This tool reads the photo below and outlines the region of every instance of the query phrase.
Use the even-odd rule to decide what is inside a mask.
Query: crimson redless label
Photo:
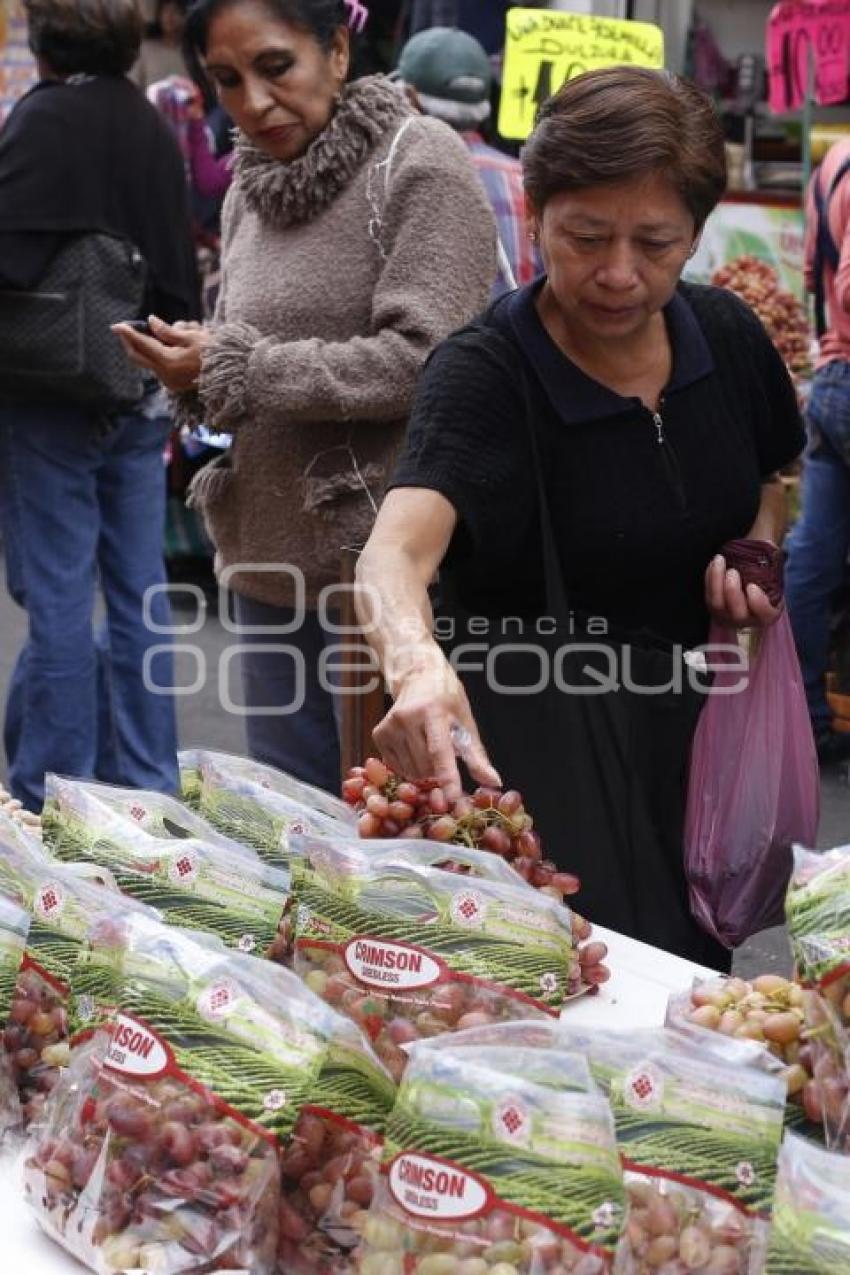
[[[120,1014],[113,1030],[105,1061],[108,1068],[126,1075],[146,1079],[153,1079],[162,1075],[168,1068],[171,1061],[170,1051],[164,1041],[144,1023],[130,1015]]]
[[[417,1153],[402,1153],[393,1160],[388,1169],[388,1182],[390,1193],[402,1209],[415,1217],[447,1221],[473,1218],[485,1212],[491,1205],[491,1191],[487,1184],[475,1174],[449,1161]]]
[[[369,937],[359,937],[348,942],[343,949],[343,957],[349,970],[359,981],[374,987],[410,989],[428,987],[438,982],[443,974],[443,964],[416,946]]]

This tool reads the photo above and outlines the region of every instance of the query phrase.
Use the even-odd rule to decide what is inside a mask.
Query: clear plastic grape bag
[[[455,1052],[472,1056],[497,1044],[502,1052],[514,1049],[566,1050],[586,1056],[595,1084],[611,1101],[630,1205],[626,1233],[617,1253],[617,1275],[684,1275],[697,1270],[709,1275],[758,1275],[763,1261],[775,1157],[781,1136],[784,1101],[782,1079],[777,1070],[764,1070],[764,1050],[750,1042],[711,1036],[704,1042],[666,1027],[626,1030],[577,1027],[564,1018],[556,1023],[506,1023],[460,1033],[447,1044]],[[433,1042],[421,1042],[411,1048],[415,1056],[433,1050]]]
[[[827,852],[813,852],[795,845],[793,873],[786,898],[787,925],[799,978],[805,987],[804,1001],[807,1061],[815,1079],[803,1094],[809,1120],[821,1117],[827,1146],[842,1151],[850,1150],[850,964],[847,935],[850,924],[850,847],[839,847]]]
[[[38,1117],[69,1056],[69,1036],[73,1020],[79,1025],[102,1009],[107,1011],[114,997],[114,982],[107,969],[88,965],[86,955],[92,935],[118,940],[124,917],[132,913],[156,915],[141,904],[112,893],[78,875],[69,865],[59,865],[44,853],[40,845],[2,843],[0,847],[0,894],[26,910],[31,918],[8,1019],[4,1032],[4,1045],[12,1067],[26,1124]],[[75,980],[75,996],[71,987],[72,974]]]
[[[22,824],[0,810],[0,854],[4,847],[8,846],[27,853],[38,854],[42,847],[41,829],[36,830],[31,826]]]
[[[684,1035],[698,1046],[708,1046],[718,1035],[725,1041],[733,1041],[751,1054],[754,1062],[766,1069],[782,1072],[785,1079],[789,1098],[799,1101],[810,1074],[805,1064],[805,1017],[803,989],[797,984],[778,975],[769,974],[758,977],[751,982],[738,977],[696,978],[689,992],[670,995],[665,1022],[674,1030]]]
[[[89,796],[122,820],[160,840],[183,840],[193,838],[228,849],[234,853],[251,854],[249,850],[237,840],[226,837],[190,807],[166,794],[55,775],[49,772],[46,776],[46,801],[42,819],[45,835],[53,816],[51,796],[61,788],[64,792],[64,802],[67,809],[77,793],[81,810],[85,810],[83,798]],[[70,839],[71,832],[59,818],[53,837]],[[96,807],[89,806],[88,813],[95,820],[94,831],[100,826]]]
[[[819,1147],[804,1138],[787,1133],[779,1157],[773,1214],[773,1224],[764,1275],[841,1275],[850,1270],[850,1159]]]
[[[191,749],[177,753],[181,779],[181,792],[189,804],[201,803],[205,766],[213,766],[219,774],[256,784],[265,790],[297,802],[311,810],[335,821],[343,828],[356,828],[356,816],[342,799],[271,766],[250,758],[204,749]]]
[[[307,833],[323,836],[354,833],[353,817],[348,807],[324,794],[322,803],[301,799],[298,794],[305,787],[282,773],[248,760],[201,752],[198,757],[201,779],[199,810],[221,832],[257,850],[263,859],[276,866],[290,866],[289,839],[291,835]],[[338,803],[341,812],[332,814],[325,812],[328,804],[335,812]]]
[[[557,1015],[573,985],[577,967],[569,910],[521,881],[516,885],[491,877],[510,868],[496,868],[487,852],[461,851],[464,861],[477,864],[481,874],[471,877],[445,871],[429,863],[435,849],[413,845],[404,855],[371,853],[360,843],[301,838],[292,862],[296,970],[313,990],[356,1021],[369,1036],[377,1053],[397,1079],[407,1062],[403,1046],[423,1036],[435,1036],[503,1019]]]
[[[726,1066],[718,1056],[719,1040],[709,1060],[682,1049],[649,1051],[641,1056],[639,1050],[603,1039],[592,1046],[591,1069],[598,1083],[607,1084],[625,1176],[629,1205],[628,1221],[617,1269],[624,1275],[647,1275],[659,1269],[666,1275],[682,1275],[697,1270],[714,1275],[759,1275],[763,1265],[785,1104],[785,1079],[754,1067],[740,1066],[735,1041]]]
[[[827,852],[812,852],[796,846],[794,850],[794,867],[786,898],[786,920],[799,976],[806,985],[817,990],[837,1031],[850,1039],[850,950],[847,939],[850,928],[850,846],[837,848]]]
[[[595,1275],[611,1270],[624,1219],[624,1191],[610,1110],[599,1092],[570,1091],[554,1082],[542,1052],[543,1085],[507,1064],[503,1050],[456,1053],[450,1041],[442,1051],[414,1049],[389,1122],[382,1175],[364,1230],[358,1265],[359,1275],[537,1275],[552,1272]]]
[[[4,1033],[3,1044],[0,1050],[0,1143],[4,1143],[8,1135],[21,1129],[23,1116],[14,1071],[5,1036],[13,1007],[17,1007],[16,990],[30,924],[30,915],[26,910],[0,894],[0,1023]]]
[[[266,865],[254,852],[242,847],[236,852],[227,844],[195,838],[172,840],[154,836],[103,803],[99,795],[82,785],[50,775],[46,778],[45,845],[59,860],[83,861],[106,872],[122,893],[155,908],[167,924],[213,933],[229,947],[285,963],[290,949],[288,908],[290,879],[287,871]]]
[[[537,889],[500,855],[476,848],[427,840],[394,839],[359,839],[348,836],[322,837],[294,835],[290,839],[290,855],[297,860],[308,853],[321,855],[323,846],[337,849],[343,854],[366,854],[374,871],[381,865],[401,861],[415,867],[439,869],[463,877],[476,877],[515,888]],[[598,985],[610,978],[610,970],[602,963],[607,954],[607,947],[593,938],[593,926],[564,903],[569,916],[573,949],[565,1001],[598,991]],[[563,904],[562,890],[554,886],[543,890],[544,896]]]
[[[52,1097],[44,1126],[32,1140],[26,1168],[27,1195],[43,1226],[91,1269],[105,1273],[139,1266],[166,1274],[236,1268],[263,1275],[280,1267],[320,1275],[342,1272],[358,1239],[357,1220],[371,1197],[385,1120],[393,1098],[393,1085],[353,1025],[333,1012],[286,971],[227,950],[216,942],[143,920],[133,920],[117,958],[121,973],[120,1004],[109,1030],[97,1033],[93,1044],[75,1048],[71,1066]],[[102,958],[111,965],[117,955],[107,949]]]

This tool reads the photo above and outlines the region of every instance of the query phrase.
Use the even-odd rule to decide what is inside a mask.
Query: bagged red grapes
[[[45,1228],[94,1271],[108,1273],[139,1266],[162,1274],[238,1269],[269,1275],[279,1261],[283,1272],[344,1273],[376,1177],[383,1127],[393,1096],[393,1085],[353,1025],[330,1010],[285,970],[224,949],[215,942],[136,918],[128,929],[126,947],[120,958],[120,1007],[110,1027],[74,1050],[72,1065],[54,1092],[44,1125],[32,1140],[26,1166],[27,1195]]]
[[[472,878],[432,866],[433,848],[412,844],[403,853],[369,854],[361,843],[299,838],[292,862],[296,969],[315,992],[353,1018],[369,1035],[376,1052],[396,1078],[407,1062],[402,1046],[424,1036],[433,1036],[499,1020],[558,1013],[578,977],[569,910],[524,884],[491,879],[511,869],[493,867],[490,855],[459,851],[465,862],[475,863],[478,874]]]
[[[511,1052],[567,1050],[587,1057],[595,1083],[611,1100],[630,1204],[628,1223],[616,1266],[618,1275],[684,1275],[695,1270],[707,1275],[757,1275],[762,1270],[777,1150],[781,1136],[784,1098],[783,1075],[757,1043],[714,1035],[704,1042],[664,1027],[624,1031],[577,1028],[563,1018],[557,1023],[507,1023],[458,1034],[443,1046],[472,1059],[493,1049],[509,1059]],[[414,1059],[435,1048],[435,1042],[419,1042],[412,1049]]]
[[[45,846],[60,860],[84,861],[106,870],[123,893],[157,909],[165,923],[215,934],[228,946],[283,962],[287,954],[289,874],[262,862],[256,854],[241,846],[236,853],[214,835],[212,842],[194,838],[173,840],[156,837],[103,803],[98,792],[85,785],[48,774],[43,818]]]
[[[0,1026],[5,1031],[15,999],[16,988],[30,924],[30,916],[27,911],[10,900],[0,895]],[[19,1129],[22,1122],[22,1112],[10,1055],[4,1043],[0,1053],[0,1139],[4,1138],[10,1131]]]
[[[222,754],[200,753],[197,758],[201,778],[199,808],[203,816],[222,832],[257,850],[264,860],[276,866],[287,867],[289,863],[289,836],[301,833],[332,836],[353,832],[353,817],[345,804],[322,793],[320,802],[303,791],[306,787],[283,773],[255,762]]]
[[[803,1001],[806,1023],[806,1051],[814,1076],[814,1082],[803,1095],[809,1119],[822,1118],[828,1147],[845,1152],[850,1148],[850,964],[847,937],[850,920],[850,846],[825,852],[810,852],[795,846],[793,872],[786,899],[786,918],[799,978],[806,988]]]
[[[69,1055],[69,1014],[85,1020],[113,1002],[114,978],[108,968],[89,965],[84,959],[92,933],[103,939],[118,938],[123,918],[132,912],[154,913],[129,899],[107,892],[49,858],[38,843],[21,842],[16,846],[4,839],[0,844],[0,894],[30,912],[31,921],[4,1035],[4,1046],[11,1063],[26,1123],[38,1116]],[[76,998],[72,998],[71,979],[73,975]]]
[[[625,1195],[609,1105],[593,1086],[560,1083],[556,1065],[564,1055],[529,1049],[509,1060],[504,1049],[454,1050],[454,1037],[439,1050],[414,1048],[388,1124],[381,1180],[365,1226],[357,1268],[360,1275],[598,1275],[611,1270],[624,1221]]]
[[[741,1064],[739,1042],[731,1042],[729,1060],[724,1062],[722,1038],[713,1041],[710,1055],[701,1056],[683,1041],[668,1049],[661,1043],[649,1048],[632,1033],[596,1033],[586,1048],[593,1076],[610,1098],[630,1203],[621,1270],[632,1275],[661,1271],[666,1275],[681,1275],[698,1270],[707,1275],[758,1275],[763,1266],[785,1103],[784,1077]]]

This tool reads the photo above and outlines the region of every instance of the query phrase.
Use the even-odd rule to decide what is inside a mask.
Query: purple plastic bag
[[[819,772],[810,721],[788,615],[785,611],[775,625],[757,635],[756,654],[750,657],[748,674],[734,654],[711,653],[709,659],[715,675],[712,689],[697,726],[692,751],[685,828],[685,862],[692,914],[705,930],[731,949],[758,931],[784,921],[783,903],[792,865],[791,843],[814,844],[819,820],[820,791]],[[711,646],[738,647],[738,634],[714,624],[710,639]],[[731,694],[744,681],[745,689]]]

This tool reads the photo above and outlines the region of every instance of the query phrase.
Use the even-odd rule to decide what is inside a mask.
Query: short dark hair
[[[143,34],[143,24],[136,0],[24,0],[30,46],[33,53],[40,58],[57,74],[125,75],[137,59]]]
[[[343,0],[260,0],[266,9],[276,18],[313,35],[321,47],[327,51],[331,48],[335,34],[339,28],[348,26],[348,10]],[[191,61],[205,55],[210,23],[218,13],[239,4],[243,0],[195,0],[188,12],[184,36],[184,46]]]
[[[726,189],[726,160],[722,126],[711,99],[689,81],[672,73],[631,66],[620,66],[587,73],[569,81],[541,107],[535,129],[522,151],[525,190],[535,208],[541,212],[549,198],[560,192],[625,181],[650,172],[666,174],[694,217],[697,228],[701,227]]]

